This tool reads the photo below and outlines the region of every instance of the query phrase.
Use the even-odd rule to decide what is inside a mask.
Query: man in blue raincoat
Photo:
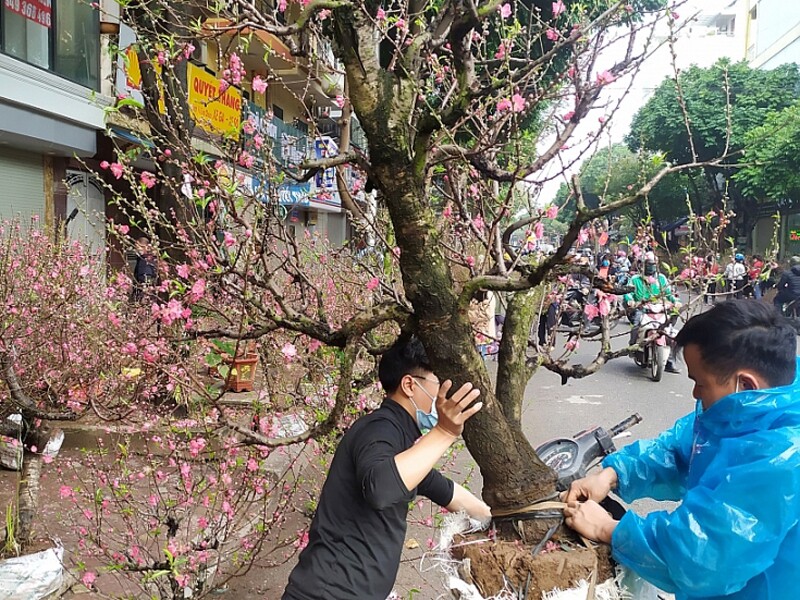
[[[682,349],[697,402],[696,411],[682,418],[656,439],[636,442],[605,458],[602,471],[574,482],[566,494],[565,522],[586,537],[611,544],[614,559],[658,587],[676,595],[677,600],[705,599],[748,600],[786,600],[800,597],[797,562],[800,552],[800,381],[797,377],[796,334],[790,323],[769,305],[752,300],[735,300],[719,304],[688,321],[675,340]],[[617,522],[597,504],[613,489],[626,501],[644,497],[682,502],[673,512],[657,511],[643,517],[629,511]]]

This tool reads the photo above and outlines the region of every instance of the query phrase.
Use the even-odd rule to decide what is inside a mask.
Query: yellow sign
[[[132,44],[125,49],[124,54],[125,85],[129,94],[134,91],[141,92],[142,84],[142,79],[141,68],[138,57],[136,45]],[[156,79],[159,90],[159,102],[158,109],[161,114],[165,113],[163,86],[163,82],[161,78],[161,65],[157,62],[153,62],[153,67],[156,74]],[[143,97],[138,95],[137,100],[143,103]]]
[[[233,87],[228,87],[224,92],[220,94],[220,81],[215,77],[201,68],[189,63],[187,75],[188,83],[188,102],[192,118],[200,128],[210,133],[230,133],[238,140],[241,122],[242,100],[241,92]]]

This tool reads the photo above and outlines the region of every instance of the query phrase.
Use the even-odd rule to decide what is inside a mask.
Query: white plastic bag
[[[36,553],[0,561],[0,600],[39,600],[59,590],[63,582],[63,548],[59,546]]]

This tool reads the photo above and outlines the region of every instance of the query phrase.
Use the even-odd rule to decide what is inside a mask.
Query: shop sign
[[[51,0],[4,0],[4,7],[8,10],[22,16],[27,19],[49,29],[52,27],[52,9]]]
[[[190,62],[187,66],[188,94],[188,102],[191,116],[198,126],[209,133],[230,133],[238,140],[242,111],[242,96],[241,91],[234,87],[228,87],[224,92],[220,93],[220,82],[216,77]]]

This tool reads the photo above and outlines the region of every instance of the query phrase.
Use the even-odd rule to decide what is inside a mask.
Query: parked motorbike
[[[668,313],[670,306],[668,302],[646,302],[642,307],[643,312],[641,321],[638,327],[637,343],[641,349],[633,354],[633,359],[638,366],[649,369],[652,381],[658,382],[662,379],[663,373],[671,351],[671,339],[677,335],[677,331],[674,326],[677,316],[670,316]]]
[[[586,476],[589,470],[601,462],[603,458],[617,450],[613,439],[643,420],[637,412],[607,430],[599,426],[591,427],[576,434],[570,438],[556,438],[546,442],[536,448],[537,456],[557,473],[557,491],[566,491],[572,482]],[[626,510],[614,498],[608,497],[601,503],[616,519],[620,519]]]

